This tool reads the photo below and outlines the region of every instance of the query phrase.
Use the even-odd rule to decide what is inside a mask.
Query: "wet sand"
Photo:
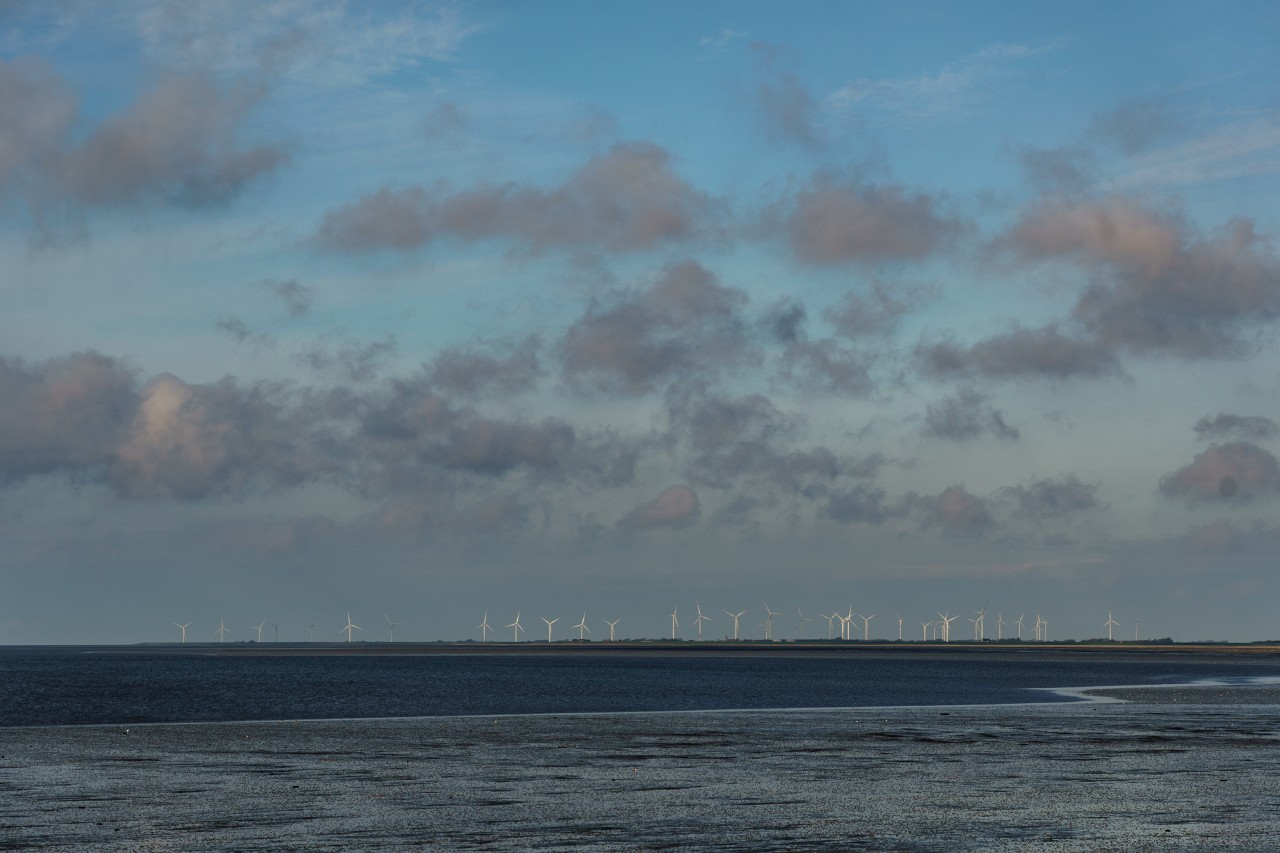
[[[0,729],[0,848],[41,850],[234,850],[551,849],[1182,850],[1280,848],[1280,705],[1275,687],[1117,688],[1129,702],[978,707],[449,718],[132,726]]]

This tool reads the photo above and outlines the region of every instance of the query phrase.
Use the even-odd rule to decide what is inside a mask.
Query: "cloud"
[[[516,183],[484,185],[453,194],[412,186],[400,188],[386,187],[326,213],[314,240],[325,250],[340,252],[416,249],[443,235],[464,242],[504,238],[535,252],[557,247],[604,248],[620,251],[639,251],[697,236],[707,225],[715,204],[674,173],[666,150],[647,142],[619,143],[585,164],[562,185],[548,190]]]
[[[31,365],[19,360],[0,357],[0,482],[9,483],[42,474],[65,473],[79,479],[97,478],[111,462],[140,403],[133,373],[117,360],[90,351]]]
[[[864,397],[876,391],[877,384],[870,371],[875,359],[871,354],[846,346],[832,338],[815,341],[799,341],[786,347],[779,364],[779,375],[783,383],[792,388],[811,394]]]
[[[821,512],[823,517],[843,524],[860,523],[878,525],[902,513],[902,508],[892,506],[887,503],[884,489],[866,484],[858,484],[851,488],[831,491]]]
[[[1086,138],[1114,146],[1124,154],[1131,155],[1150,149],[1170,136],[1181,124],[1167,103],[1159,99],[1147,98],[1136,98],[1124,102],[1110,110],[1094,114],[1086,134]]]
[[[943,213],[940,199],[921,193],[910,193],[902,187],[889,184],[874,185],[845,180],[828,173],[820,173],[796,194],[781,216],[793,254],[799,261],[820,266],[919,259],[952,241],[967,229],[959,219]]]
[[[986,395],[971,389],[963,389],[955,395],[947,397],[939,403],[930,404],[926,409],[924,426],[922,432],[926,437],[955,441],[963,441],[973,439],[987,433],[1004,440],[1017,441],[1020,436],[1019,431],[1005,422],[1002,413],[988,405]]]
[[[1014,517],[1036,521],[1044,521],[1098,508],[1102,505],[1097,498],[1098,484],[1084,483],[1072,474],[1056,480],[1051,478],[1041,479],[1028,484],[1009,487],[1001,491],[1000,496],[1014,504],[1013,513]]]
[[[533,389],[543,373],[539,357],[542,342],[532,336],[517,343],[496,344],[485,348],[475,345],[452,347],[444,350],[435,357],[427,368],[430,383],[447,393],[473,398],[487,396],[503,396]]]
[[[1029,147],[1022,150],[1019,155],[1020,164],[1027,183],[1038,192],[1046,194],[1070,195],[1082,192],[1094,184],[1098,177],[1098,165],[1092,151],[1079,145],[1059,148],[1045,149]]]
[[[1248,416],[1220,413],[1214,417],[1204,416],[1192,427],[1201,440],[1233,438],[1246,441],[1257,441],[1270,439],[1280,435],[1280,425],[1273,419],[1262,416]]]
[[[638,530],[645,530],[659,528],[679,528],[689,526],[696,522],[700,514],[699,500],[695,492],[687,486],[675,485],[666,489],[655,498],[636,507],[617,523],[621,527]]]
[[[851,291],[844,293],[837,304],[824,311],[824,317],[834,325],[840,335],[851,338],[863,337],[871,335],[888,335],[896,330],[902,318],[925,303],[932,294],[932,288],[900,282],[891,284],[877,279],[867,292]]]
[[[1233,442],[1228,444],[1214,445],[1195,457],[1191,464],[1161,479],[1159,485],[1160,492],[1167,497],[1185,499],[1188,503],[1215,502],[1245,503],[1273,497],[1280,492],[1280,469],[1275,456],[1254,444],[1247,442]]]
[[[919,519],[921,526],[925,528],[940,527],[951,536],[974,537],[984,535],[996,526],[987,501],[966,491],[962,485],[951,485],[935,496],[922,496],[912,493],[905,498],[904,506]]]
[[[424,134],[428,140],[446,139],[451,138],[467,128],[470,122],[470,117],[464,108],[451,101],[445,101],[435,106],[427,115],[423,124]]]
[[[752,93],[754,103],[765,131],[773,139],[796,143],[808,148],[816,148],[820,143],[817,121],[819,117],[819,104],[810,91],[796,75],[777,65],[775,52],[769,45],[752,45],[752,53],[758,60],[757,75],[759,79]]]
[[[366,382],[376,377],[381,370],[384,362],[397,352],[397,344],[394,338],[388,338],[382,341],[367,343],[325,343],[314,346],[300,353],[297,359],[314,371],[334,374],[346,381],[357,382]]]
[[[997,335],[967,347],[948,341],[921,345],[916,348],[916,360],[925,374],[936,377],[961,376],[980,376],[997,379],[1028,379],[1045,378],[1058,380],[1119,374],[1120,368],[1113,351],[1095,341],[1063,334],[1055,324],[1033,329],[1017,328],[1005,334]]]
[[[291,319],[297,319],[309,313],[314,303],[314,290],[301,284],[295,278],[286,280],[265,280],[261,282],[262,288],[283,303],[287,314]]]
[[[1124,347],[1139,352],[1163,352],[1190,357],[1218,357],[1238,355],[1248,347],[1243,334],[1253,326],[1280,318],[1280,261],[1249,220],[1233,220],[1224,230],[1208,238],[1196,235],[1180,220],[1143,209],[1131,200],[1114,197],[1108,200],[1070,203],[1046,202],[1028,211],[998,245],[1027,261],[1063,261],[1077,265],[1090,280],[1073,311],[1075,321],[1103,347]]]
[[[559,346],[564,378],[578,390],[628,394],[647,393],[659,385],[687,375],[712,376],[722,369],[747,362],[752,356],[741,311],[748,299],[742,292],[720,285],[711,271],[691,260],[670,264],[652,284],[639,290],[626,291],[607,301],[595,301],[564,333]]]
[[[20,58],[9,62],[0,61],[0,190],[17,183],[27,183],[33,192],[49,176],[55,166],[58,152],[65,143],[78,115],[78,99],[67,84],[44,62],[34,59]]]

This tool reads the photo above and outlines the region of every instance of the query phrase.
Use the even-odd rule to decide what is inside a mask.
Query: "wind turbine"
[[[847,640],[851,639],[852,633],[852,623],[853,615],[850,607],[849,613],[844,615],[836,614],[841,623],[841,640]]]
[[[579,640],[584,640],[584,633],[590,633],[590,631],[586,624],[586,614],[584,611],[581,621],[572,627],[579,630]]]
[[[266,623],[265,620],[255,627],[257,631],[257,642],[260,643],[262,642],[261,636],[262,634],[262,630]]]
[[[273,642],[279,642],[278,635],[279,623],[271,622],[265,623],[273,627]]]
[[[1113,642],[1113,628],[1121,623],[1113,619],[1112,612],[1109,608],[1108,613],[1108,619],[1103,627],[1106,627],[1108,631],[1108,640]]]
[[[903,640],[903,618],[900,614],[896,614],[898,622],[898,640],[901,641]]]
[[[714,621],[709,617],[704,615],[700,608],[700,604],[696,603],[697,616],[694,621],[698,636],[698,640],[702,641],[702,621]]]
[[[620,619],[611,621],[607,620],[604,620],[605,624],[609,625],[610,629],[610,642],[615,641],[615,632],[616,626],[620,621]]]
[[[1139,637],[1139,633],[1140,619],[1135,617],[1135,622],[1134,641],[1138,643]]]
[[[1017,629],[1017,639],[1021,641],[1024,628],[1024,618],[1025,614],[1021,614],[1015,622]]]
[[[805,622],[812,622],[813,619],[804,616],[799,606],[797,606],[798,620],[796,632],[796,639],[803,639],[803,626]]]
[[[950,643],[950,627],[952,622],[959,618],[959,615],[951,616],[947,614],[938,613],[941,620],[941,624],[943,636],[942,638],[943,642]]]
[[[192,620],[187,623],[173,623],[175,626],[180,628],[181,632],[181,642],[185,645],[186,637],[186,629],[192,624]]]
[[[513,642],[519,642],[519,633],[524,630],[520,622],[520,613],[519,610],[514,622],[504,627],[513,628]]]
[[[922,642],[927,642],[929,638],[928,635],[929,629],[934,626],[934,621],[921,621],[922,631]]]
[[[739,640],[739,619],[749,611],[745,610],[735,614],[725,610],[723,612],[734,620],[734,633],[733,638],[735,641]]]
[[[348,643],[352,642],[352,630],[363,630],[360,626],[354,624],[350,618],[350,614],[348,611],[347,623],[339,633],[347,632],[347,641]]]
[[[219,627],[216,632],[219,636],[220,642],[225,642],[225,634],[229,633],[229,629],[226,629],[223,618],[220,616],[220,623]]]
[[[559,621],[559,617],[549,620],[544,617],[538,617],[547,624],[547,641],[548,643],[552,642],[552,626]]]
[[[487,621],[487,611],[486,609],[481,624],[474,627],[482,630],[482,642],[487,642],[487,634],[488,630],[492,630],[492,628]]]
[[[673,612],[671,615],[671,639],[674,640],[677,638],[677,629],[679,628],[679,624],[677,616],[678,609],[678,605],[673,608]]]
[[[394,627],[399,624],[403,624],[403,621],[392,621],[384,612],[383,617],[389,625],[389,630],[390,634],[389,641],[394,643]]]
[[[764,603],[764,607],[766,611],[765,636],[766,641],[773,641],[772,622],[772,617],[775,615],[780,615],[779,612],[772,611],[766,601]]]
[[[828,623],[828,640],[833,639],[834,628],[833,623],[838,616],[839,615],[833,612],[832,614],[819,614],[821,617],[826,619]]]
[[[869,639],[869,622],[874,618],[876,614],[872,614],[871,616],[864,616],[859,613],[854,615],[863,620],[864,630],[864,635],[863,640],[866,641]]]
[[[1047,623],[1041,618],[1041,614],[1037,613],[1036,620],[1033,627],[1034,629],[1036,641],[1042,641],[1042,632],[1044,635],[1044,639],[1047,639]]]
[[[998,635],[997,640],[1003,640],[1003,628],[1005,624],[1002,617],[1002,613],[998,612],[997,619],[997,623]]]
[[[309,625],[309,642],[314,642],[314,631],[315,627],[314,623]]]

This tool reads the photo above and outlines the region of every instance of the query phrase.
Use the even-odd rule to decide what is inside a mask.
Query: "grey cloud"
[[[165,79],[125,112],[106,121],[81,145],[67,152],[58,170],[61,183],[79,200],[93,205],[119,205],[154,199],[191,207],[223,204],[240,194],[251,181],[276,170],[289,161],[287,150],[276,144],[243,145],[238,138],[248,114],[260,96],[252,89],[222,91],[207,77],[192,75]]]
[[[265,280],[260,284],[266,291],[283,302],[287,314],[290,318],[297,319],[309,313],[314,302],[314,291],[310,288],[303,285],[295,279],[286,280]]]
[[[1123,198],[1099,202],[1043,204],[1026,214],[999,244],[1022,259],[1038,261],[1059,260],[1077,262],[1091,280],[1074,308],[1074,318],[1100,345],[1144,352],[1166,352],[1191,357],[1233,356],[1247,349],[1243,334],[1252,326],[1280,318],[1280,261],[1249,220],[1233,220],[1226,229],[1208,238],[1195,235],[1180,220],[1150,212]]]
[[[476,496],[462,495],[448,483],[438,483],[432,488],[419,490],[412,494],[399,496],[385,503],[377,510],[372,521],[377,534],[416,539],[426,534],[438,532],[466,535],[489,535],[507,529],[522,527],[527,524],[531,509],[526,502],[508,492]]]
[[[426,117],[423,124],[423,131],[428,140],[448,139],[466,129],[470,122],[470,117],[464,109],[455,103],[446,101],[437,105]]]
[[[824,312],[824,317],[831,322],[842,336],[853,338],[875,335],[888,335],[896,329],[902,317],[924,304],[933,290],[919,285],[899,283],[890,284],[882,281],[875,281],[868,292],[851,291],[844,294],[839,303]]]
[[[1086,134],[1087,138],[1112,145],[1126,154],[1135,154],[1147,150],[1167,138],[1178,129],[1180,123],[1165,101],[1149,98],[1140,98],[1124,102],[1112,110],[1094,115]]]
[[[1273,497],[1280,492],[1280,467],[1275,456],[1254,444],[1247,442],[1234,442],[1221,445],[1214,445],[1195,457],[1191,464],[1161,479],[1159,485],[1160,492],[1167,497],[1185,499],[1188,503],[1215,502],[1247,503],[1255,500]]]
[[[539,357],[541,342],[534,336],[517,343],[496,344],[482,349],[476,346],[463,346],[448,348],[437,355],[428,367],[428,376],[432,384],[449,393],[469,397],[476,397],[512,394],[533,389],[543,373]]]
[[[219,319],[215,324],[215,328],[227,334],[242,344],[252,341],[262,343],[267,341],[266,336],[259,333],[254,333],[242,318],[236,316]]]
[[[807,393],[860,397],[867,396],[876,390],[877,384],[869,371],[875,360],[872,355],[843,345],[831,338],[811,342],[805,341],[795,343],[787,347],[780,362],[779,377],[785,383]]]
[[[850,489],[835,490],[830,494],[821,512],[824,517],[843,524],[860,523],[878,525],[902,513],[901,508],[889,505],[886,501],[886,494],[883,489],[865,484],[858,484]]]
[[[1002,413],[990,406],[986,395],[971,389],[963,389],[957,394],[946,398],[941,402],[929,405],[926,410],[923,434],[928,437],[956,441],[973,439],[987,433],[1004,440],[1019,440],[1019,431],[1005,422]]]
[[[559,346],[564,376],[577,389],[640,395],[659,385],[690,373],[708,377],[727,367],[743,363],[752,357],[741,311],[747,300],[742,292],[720,285],[712,273],[692,260],[669,265],[653,284],[640,290],[623,293],[606,303],[594,302],[566,331]]]
[[[326,214],[316,236],[316,243],[327,250],[345,252],[414,249],[441,235],[466,242],[506,237],[536,252],[554,247],[600,247],[625,251],[647,250],[661,243],[693,237],[703,229],[715,205],[676,174],[666,151],[650,142],[617,143],[605,153],[590,160],[561,186],[548,190],[514,183],[486,185],[451,195],[414,186],[398,189],[386,187]]]
[[[19,59],[8,62],[0,61],[0,190],[21,180],[36,186],[28,186],[28,191],[38,191],[42,176],[46,178],[52,168],[58,151],[64,145],[78,113],[78,99],[66,84],[42,61],[31,59]]]
[[[818,174],[795,195],[792,205],[785,215],[785,226],[793,253],[801,261],[817,265],[831,265],[917,259],[926,256],[961,235],[967,228],[961,221],[943,212],[940,199],[921,193],[913,194],[897,185],[873,185],[844,180],[830,174]]]
[[[364,344],[346,343],[331,345],[317,345],[300,354],[299,359],[314,371],[333,373],[345,380],[356,382],[364,382],[373,379],[381,370],[383,362],[396,352],[397,344],[393,337],[382,341]]]
[[[1246,552],[1257,552],[1269,557],[1275,554],[1280,543],[1280,525],[1259,521],[1246,528],[1241,528],[1226,520],[1220,520],[1209,524],[1193,527],[1182,538],[1182,544],[1191,551],[1219,554]]]
[[[802,340],[805,335],[804,326],[808,315],[803,304],[795,300],[788,299],[779,302],[766,312],[762,320],[763,325],[770,337],[779,342],[788,344]]]
[[[751,45],[753,54],[759,61],[759,80],[753,93],[754,102],[764,129],[770,137],[778,140],[797,143],[808,148],[816,148],[820,143],[817,122],[819,114],[817,101],[809,90],[793,73],[778,67],[776,51],[766,44]]]
[[[1097,165],[1091,151],[1081,147],[1067,147],[1050,149],[1026,148],[1019,155],[1020,164],[1028,184],[1039,192],[1049,194],[1072,194],[1084,191],[1097,180]]]
[[[971,537],[984,535],[996,526],[987,501],[966,491],[962,485],[951,485],[935,496],[923,496],[912,493],[904,499],[904,507],[917,517],[924,528],[940,527],[949,535]]]
[[[1074,476],[1068,475],[1056,480],[1051,478],[1042,479],[1026,485],[1019,485],[1002,490],[1001,497],[1012,502],[1014,517],[1038,521],[1047,520],[1099,508],[1101,505],[1097,497],[1099,485],[1086,483]]]
[[[920,345],[916,350],[916,359],[925,373],[933,376],[976,375],[999,379],[1041,378],[1064,380],[1075,377],[1095,377],[1120,373],[1120,368],[1113,351],[1095,341],[1063,334],[1055,324],[1034,329],[1018,328],[966,347],[948,341]]]
[[[636,507],[617,523],[621,527],[639,530],[662,528],[680,528],[695,524],[700,514],[700,504],[696,493],[686,485],[675,485],[666,489],[653,499]]]
[[[83,353],[34,365],[0,357],[0,482],[11,482],[41,474],[61,472],[85,479],[111,463],[116,449],[126,433],[140,403],[133,373],[118,361],[95,353]]]
[[[1233,438],[1248,441],[1268,440],[1280,434],[1280,425],[1273,419],[1261,416],[1248,416],[1220,413],[1214,417],[1203,417],[1193,427],[1199,439],[1218,439]]]

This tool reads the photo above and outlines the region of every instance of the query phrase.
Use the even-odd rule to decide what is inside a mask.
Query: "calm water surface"
[[[604,712],[963,705],[1070,701],[1065,697],[1034,688],[1162,684],[1217,678],[1280,676],[1280,661],[1188,662],[1117,657],[944,655],[667,655],[657,654],[579,655],[282,655],[226,656],[207,654],[0,649],[0,726],[304,719],[376,718]]]

